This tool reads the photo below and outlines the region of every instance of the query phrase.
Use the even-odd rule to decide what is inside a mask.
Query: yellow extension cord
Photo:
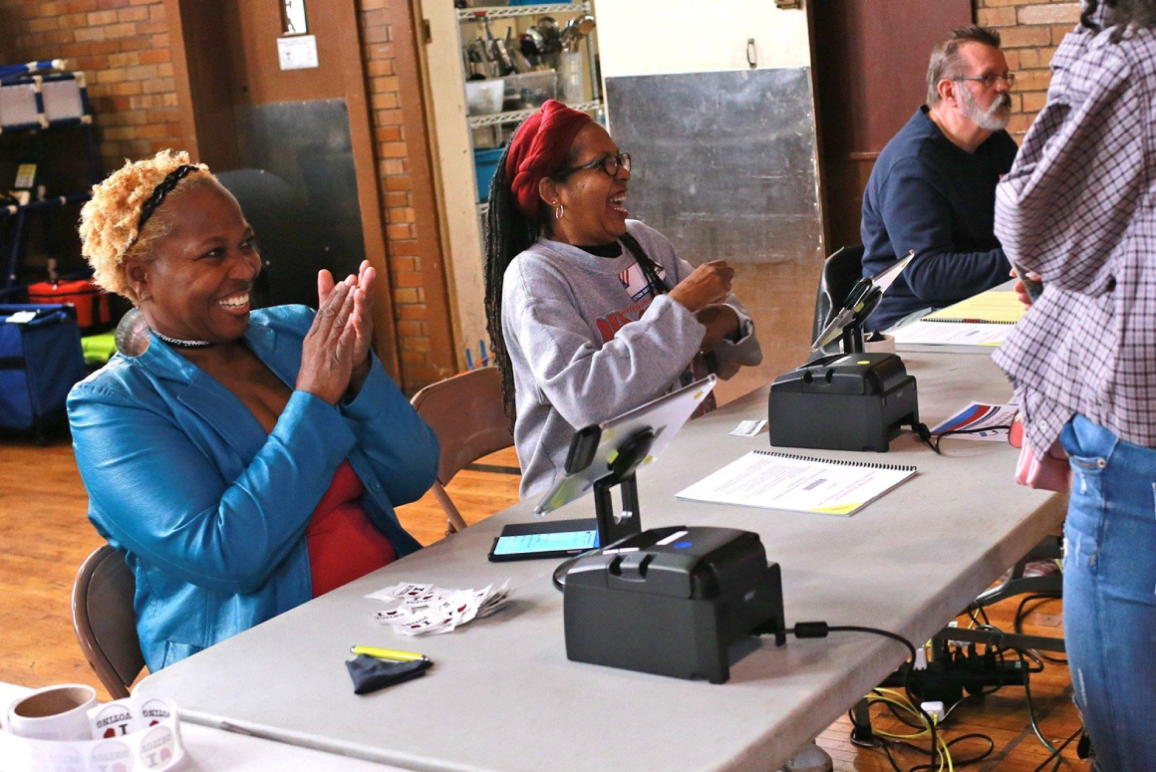
[[[881,702],[890,704],[916,717],[926,728],[914,734],[902,734],[892,733],[881,730],[872,730],[876,734],[893,739],[908,740],[916,739],[929,735],[931,731],[931,725],[923,713],[914,706],[906,696],[894,690],[883,688],[874,690],[875,694],[867,696],[869,704]],[[937,732],[936,739],[940,752],[940,762],[937,772],[942,772],[945,768],[950,772],[954,772],[954,767],[949,748],[941,733]],[[935,723],[938,729],[938,720],[932,719]]]

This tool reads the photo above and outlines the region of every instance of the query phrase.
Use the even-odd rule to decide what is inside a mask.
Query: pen
[[[363,646],[351,646],[351,652],[355,655],[366,655],[377,658],[403,662],[420,661],[430,661],[428,657],[422,654],[417,653],[371,647]]]

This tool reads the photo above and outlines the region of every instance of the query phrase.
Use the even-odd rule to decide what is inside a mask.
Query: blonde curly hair
[[[166,176],[184,164],[198,167],[165,200],[169,200],[183,189],[191,189],[217,180],[204,164],[191,164],[187,152],[159,151],[154,158],[132,162],[127,160],[123,167],[92,188],[92,197],[82,208],[79,232],[82,243],[82,254],[94,271],[94,281],[105,290],[124,296],[135,304],[138,300],[124,273],[125,258],[134,257],[149,258],[157,241],[170,233],[170,223],[163,217],[152,216],[147,222],[142,233],[137,233],[142,207]]]

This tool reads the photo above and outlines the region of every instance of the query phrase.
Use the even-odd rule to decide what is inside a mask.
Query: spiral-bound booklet
[[[916,467],[849,460],[815,458],[771,451],[753,451],[675,495],[680,499],[795,511],[849,516],[916,474]]]
[[[1019,301],[1014,291],[997,290],[989,290],[927,315],[923,319],[930,322],[974,324],[995,324],[1014,325],[1026,314],[1026,307]]]

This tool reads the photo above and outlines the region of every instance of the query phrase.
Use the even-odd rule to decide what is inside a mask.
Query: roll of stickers
[[[895,341],[893,337],[879,333],[873,333],[871,337],[865,338],[864,348],[866,352],[882,353],[896,353]]]
[[[88,714],[93,739],[84,741],[55,741],[24,738],[11,734],[6,726],[0,733],[0,756],[5,762],[4,770],[16,772],[133,772],[144,770],[159,772],[180,769],[186,756],[181,737],[176,707],[170,700],[132,697],[91,708]]]

